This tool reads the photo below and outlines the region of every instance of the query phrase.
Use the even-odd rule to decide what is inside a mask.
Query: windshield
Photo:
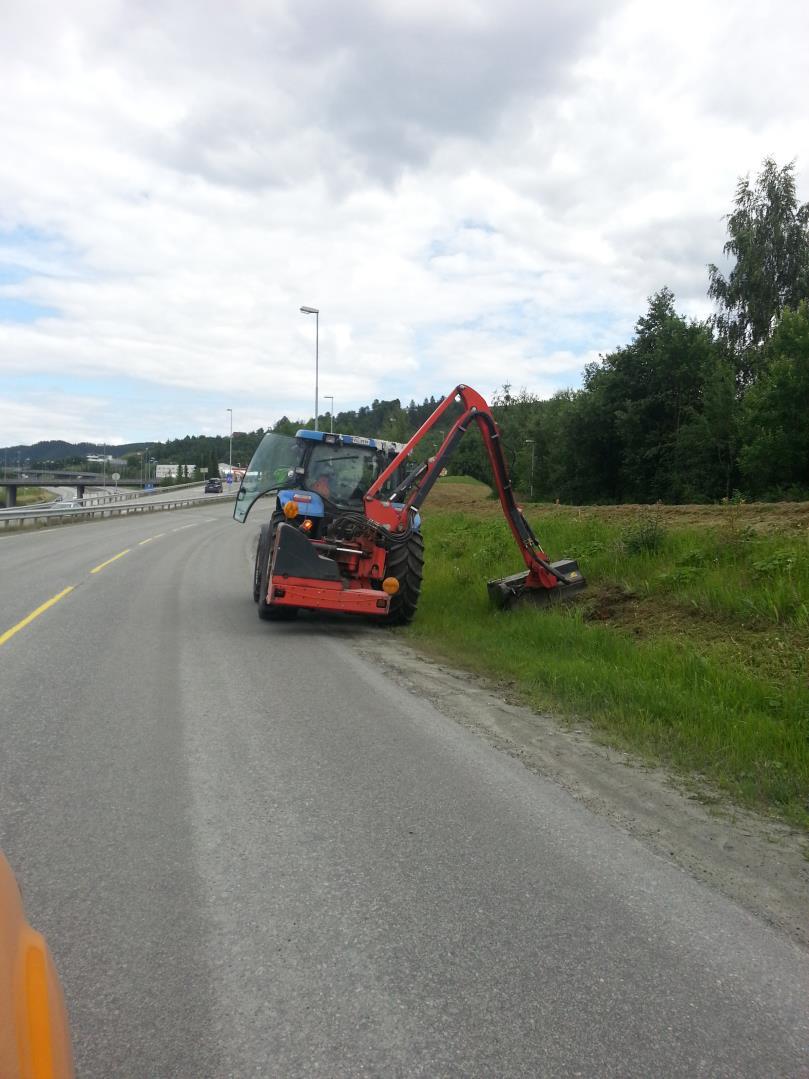
[[[338,446],[321,443],[313,446],[306,468],[306,486],[334,502],[345,504],[360,500],[379,471],[376,455],[373,451],[365,450],[353,445]]]
[[[268,432],[262,440],[252,458],[239,488],[233,516],[238,522],[244,522],[252,506],[257,499],[271,490],[295,485],[295,469],[300,463],[304,450],[293,437]]]
[[[305,486],[333,502],[344,505],[360,502],[370,486],[390,463],[391,457],[373,448],[365,448],[355,444],[339,445],[315,442],[306,463]],[[387,482],[380,494],[382,498],[391,491],[400,477],[398,468],[392,479]]]

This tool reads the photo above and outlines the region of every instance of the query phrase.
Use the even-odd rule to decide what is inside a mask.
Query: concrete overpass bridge
[[[90,472],[76,472],[60,470],[44,470],[28,469],[0,477],[0,485],[6,489],[6,507],[11,508],[17,505],[17,490],[22,487],[67,486],[75,486],[78,499],[84,498],[86,488],[110,486],[110,474]],[[143,489],[146,485],[144,481],[137,479],[119,479],[114,486]]]

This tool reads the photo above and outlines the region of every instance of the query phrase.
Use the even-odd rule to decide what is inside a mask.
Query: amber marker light
[[[297,504],[293,501],[289,501],[284,507],[283,511],[286,518],[290,520],[294,519],[298,514],[299,510]]]
[[[300,529],[305,532],[310,532],[313,527],[313,520],[306,518],[300,526]]]
[[[388,577],[383,580],[382,585],[383,590],[389,595],[394,595],[398,592],[400,587],[398,579],[394,577]]]

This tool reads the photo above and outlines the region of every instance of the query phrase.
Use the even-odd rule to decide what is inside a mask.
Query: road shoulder
[[[442,714],[483,736],[492,746],[519,759],[529,769],[556,782],[578,800],[694,876],[773,925],[804,946],[809,946],[809,864],[805,834],[786,825],[718,800],[710,790],[676,780],[666,772],[595,741],[583,723],[569,726],[556,719],[510,701],[499,688],[467,672],[460,672],[417,651],[394,636],[384,632],[358,640],[358,651],[407,691],[428,700]]]

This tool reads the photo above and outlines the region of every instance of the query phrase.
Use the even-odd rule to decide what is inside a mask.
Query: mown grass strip
[[[806,634],[809,603],[809,550],[802,535],[748,536],[736,543],[710,529],[667,530],[650,549],[630,545],[628,529],[561,510],[533,523],[552,557],[579,556],[590,587],[579,602],[564,609],[525,608],[501,614],[489,607],[485,581],[522,568],[504,524],[495,518],[438,511],[427,517],[425,578],[417,620],[407,633],[434,652],[509,685],[509,690],[536,708],[589,719],[607,740],[681,771],[707,778],[740,802],[770,809],[794,823],[809,827],[809,687],[807,683]]]

